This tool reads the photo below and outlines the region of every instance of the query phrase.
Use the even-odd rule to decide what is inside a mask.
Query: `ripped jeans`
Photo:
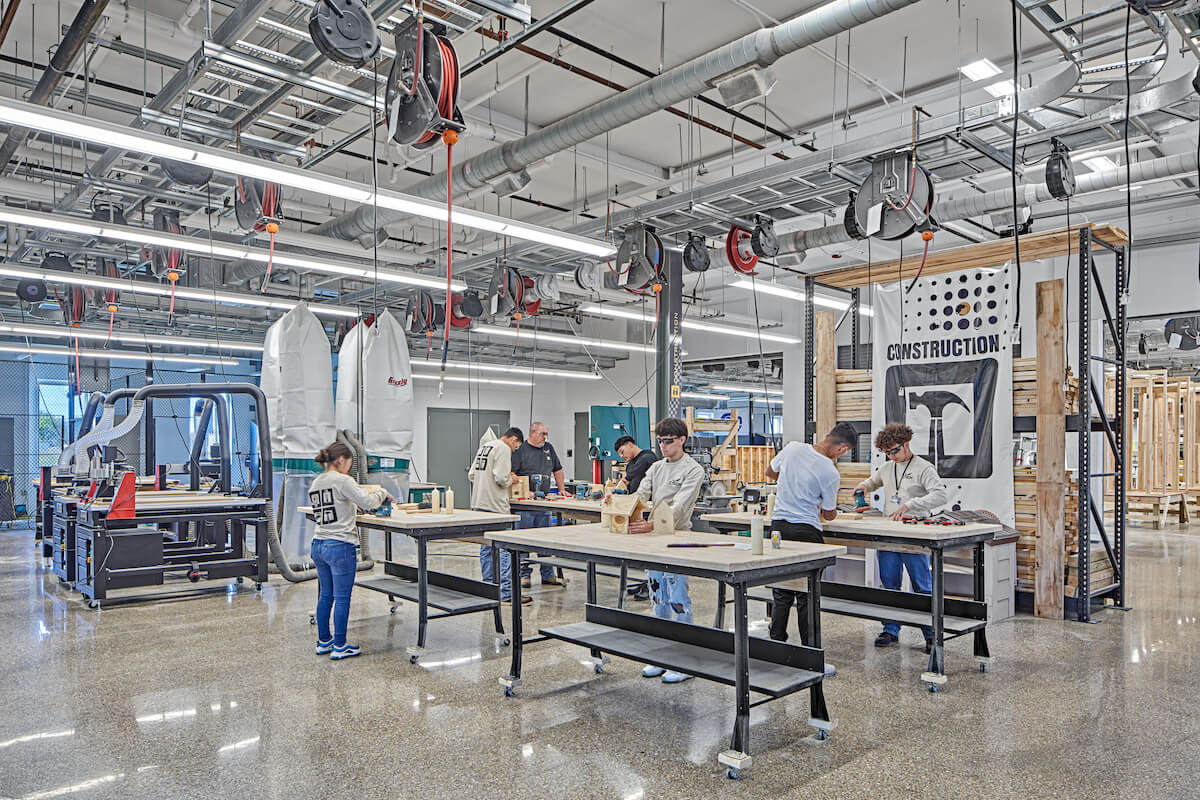
[[[692,623],[692,609],[688,589],[688,576],[654,571],[648,571],[649,587],[655,615],[660,618],[688,623]]]

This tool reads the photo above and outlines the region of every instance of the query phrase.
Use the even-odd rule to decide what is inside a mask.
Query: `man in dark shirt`
[[[653,451],[640,448],[631,436],[626,435],[617,439],[615,446],[616,452],[626,461],[625,476],[628,492],[632,494],[638,491],[643,478],[650,467],[658,458]]]
[[[543,422],[533,422],[525,442],[512,453],[512,470],[516,476],[529,476],[530,493],[539,491],[549,494],[555,491],[565,495],[565,479],[562,465],[553,446],[547,441],[548,429]],[[548,527],[553,524],[550,511],[520,511],[520,528],[531,528]],[[549,586],[564,586],[566,582],[552,566],[540,565],[541,584]],[[531,587],[532,565],[523,561],[519,570],[523,588]]]

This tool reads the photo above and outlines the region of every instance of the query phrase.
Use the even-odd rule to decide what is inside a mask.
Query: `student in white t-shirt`
[[[831,521],[837,517],[837,495],[841,478],[834,462],[856,445],[857,433],[850,423],[839,423],[816,445],[792,441],[775,456],[766,472],[768,477],[777,481],[776,498],[771,526],[784,540],[823,543],[822,521]],[[798,615],[797,624],[802,643],[808,644],[808,592],[772,588],[773,600],[769,632],[772,639],[785,642],[788,637],[786,629],[791,607],[795,603]]]

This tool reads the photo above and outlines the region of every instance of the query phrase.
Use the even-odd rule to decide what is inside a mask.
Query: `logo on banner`
[[[406,386],[408,382],[408,378],[397,378],[389,376],[387,383],[391,385],[402,387]]]
[[[993,425],[999,364],[995,358],[928,364],[904,364],[888,367],[885,379],[885,414],[888,421],[903,421],[914,430],[913,450],[931,462],[941,478],[980,479],[991,477],[993,470]]]

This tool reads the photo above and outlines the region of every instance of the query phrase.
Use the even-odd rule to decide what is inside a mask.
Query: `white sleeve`
[[[674,512],[676,528],[680,530],[690,530],[692,516],[704,478],[704,468],[698,468],[685,477],[672,502],[672,507]]]
[[[501,441],[498,446],[499,447],[492,470],[492,478],[499,487],[506,488],[512,485],[512,481],[511,458],[512,452],[510,448]]]
[[[831,477],[826,479],[821,489],[820,509],[831,511],[837,509],[837,498],[840,487],[840,474],[835,468]]]
[[[362,510],[373,510],[382,505],[386,495],[383,489],[369,492],[347,475],[345,480],[339,481],[336,490],[341,497],[352,502]]]

